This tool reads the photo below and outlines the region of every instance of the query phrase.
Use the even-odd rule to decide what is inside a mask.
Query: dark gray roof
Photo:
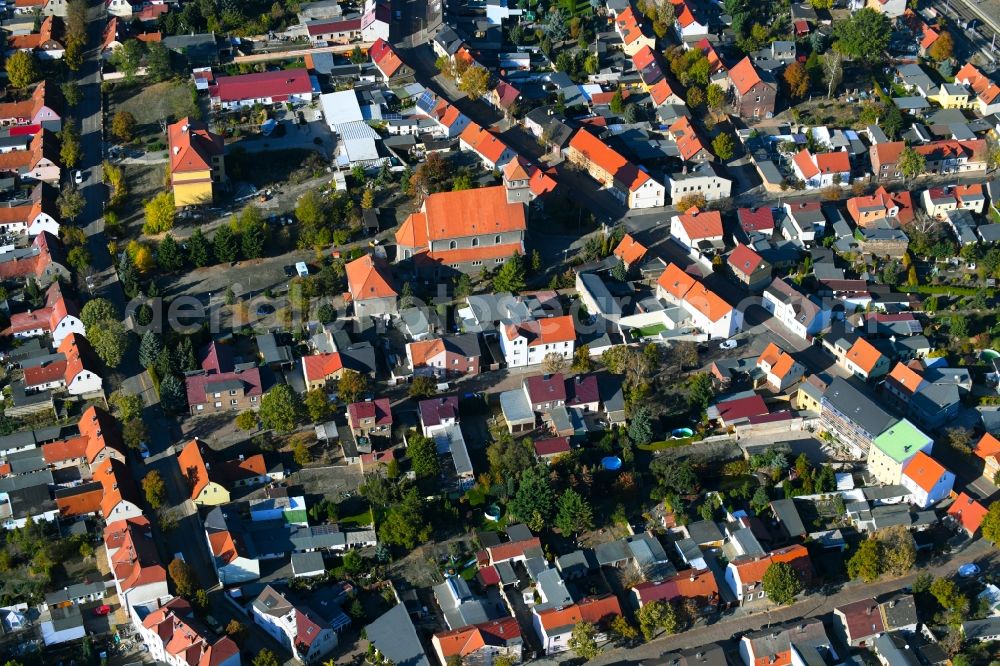
[[[630,553],[628,548],[624,540],[617,540],[611,542],[603,543],[596,546],[594,550],[598,563],[602,566],[612,565],[629,559]]]
[[[823,399],[824,405],[832,406],[837,412],[850,419],[874,438],[889,428],[897,420],[887,412],[881,409],[874,399],[858,389],[841,377],[836,377],[829,385]]]
[[[914,625],[918,621],[914,598],[912,594],[899,593],[891,596],[881,602],[882,611],[884,615],[887,630],[891,630]]]
[[[900,498],[910,494],[911,491],[905,487],[899,484],[888,486],[878,486],[866,487],[862,489],[865,498],[870,501],[875,501]]]
[[[392,661],[397,666],[431,666],[419,639],[414,626],[403,604],[398,604],[364,628],[368,639],[385,658]]]
[[[742,640],[749,643],[753,648],[753,655],[758,659],[770,657],[789,650],[792,645],[804,647],[824,647],[830,645],[830,641],[826,634],[822,621],[815,618],[803,619],[805,620],[770,627],[745,634]]]
[[[776,500],[771,502],[771,509],[790,537],[796,537],[808,533],[796,508],[794,499],[786,499]]]
[[[971,620],[962,623],[963,632],[967,640],[973,642],[983,640],[996,640],[1000,635],[1000,617],[991,617],[981,620]]]
[[[256,341],[258,349],[266,364],[284,364],[293,362],[293,357],[291,347],[287,345],[278,345],[276,337],[273,333],[268,333],[256,336]]]
[[[728,666],[730,662],[726,658],[725,651],[722,646],[716,643],[700,646],[701,647],[688,648],[678,652],[673,652],[656,659],[641,661],[642,666]]]
[[[45,594],[45,603],[50,605],[64,603],[75,599],[97,594],[103,595],[105,588],[104,582],[98,581],[90,583],[77,583],[49,593]]]
[[[47,486],[53,484],[53,477],[51,471],[47,470],[40,470],[17,476],[11,476],[0,478],[0,492],[11,492],[28,488],[38,487],[47,489]]]
[[[325,570],[325,565],[322,553],[315,551],[300,553],[293,553],[291,556],[291,564],[294,575],[307,574],[315,572],[321,572]]]
[[[718,525],[714,521],[700,520],[687,525],[687,530],[690,537],[696,543],[700,545],[724,540],[724,536]]]
[[[83,626],[84,622],[80,606],[75,605],[50,607],[40,618],[42,622],[51,622],[54,631],[59,632]]]

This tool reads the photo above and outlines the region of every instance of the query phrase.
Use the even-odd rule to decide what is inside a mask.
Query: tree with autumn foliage
[[[789,87],[790,94],[796,98],[803,98],[808,94],[810,80],[809,75],[802,63],[796,61],[787,66],[784,73],[784,78]]]

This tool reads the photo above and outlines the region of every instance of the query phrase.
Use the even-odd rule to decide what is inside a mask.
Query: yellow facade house
[[[225,487],[209,478],[208,468],[203,458],[198,440],[194,439],[188,442],[177,457],[182,476],[186,482],[193,502],[198,505],[216,506],[230,502],[230,493]]]
[[[209,204],[213,201],[214,188],[225,181],[224,146],[222,137],[209,131],[204,123],[186,117],[169,126],[168,133],[171,172],[170,179],[176,207]]]

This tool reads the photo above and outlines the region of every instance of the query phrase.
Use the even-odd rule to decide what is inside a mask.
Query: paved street
[[[698,626],[680,634],[660,638],[634,648],[617,648],[608,650],[597,659],[589,662],[596,665],[624,663],[634,663],[639,660],[656,658],[670,651],[701,646],[714,642],[727,641],[736,632],[752,631],[774,623],[780,623],[808,617],[818,617],[831,613],[835,607],[888,593],[912,584],[920,570],[905,577],[878,581],[872,584],[866,584],[859,581],[846,584],[843,589],[832,595],[811,594],[791,605],[767,612],[763,611],[749,616],[734,615],[712,624]],[[986,564],[994,565],[998,559],[998,554],[989,543],[979,540],[971,544],[964,552],[949,558],[947,562],[924,569],[936,576],[954,575],[959,563],[977,561],[982,568]]]

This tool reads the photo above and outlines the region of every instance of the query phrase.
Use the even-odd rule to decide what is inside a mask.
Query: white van
[[[308,267],[305,262],[296,262],[295,266],[298,276],[304,278],[309,276],[309,271]]]

